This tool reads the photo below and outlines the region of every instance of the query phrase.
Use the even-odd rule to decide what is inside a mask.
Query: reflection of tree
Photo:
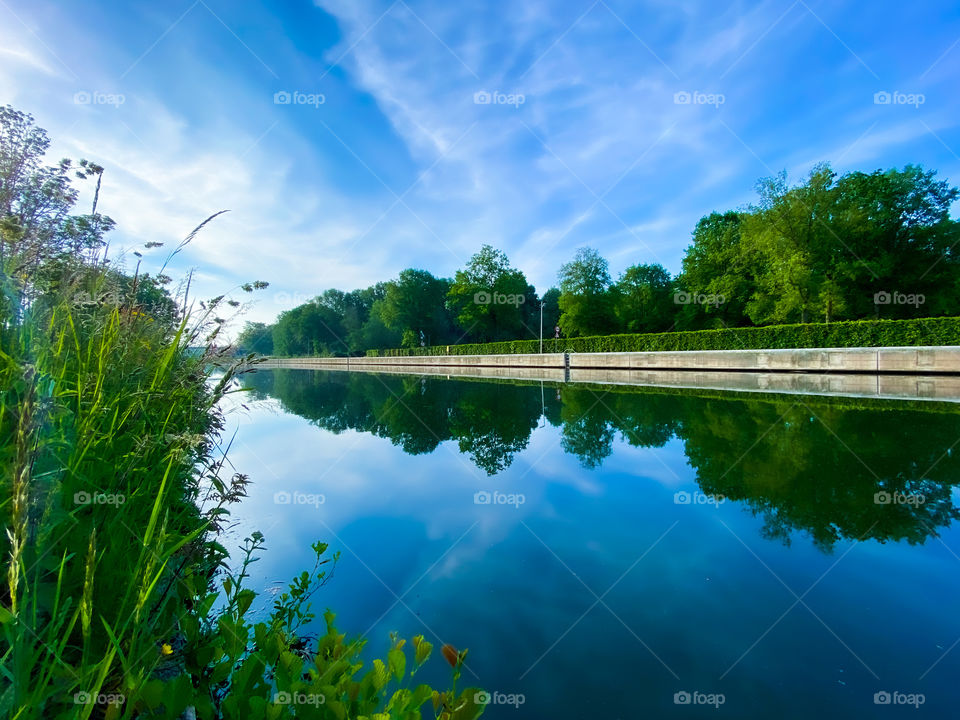
[[[541,412],[539,392],[535,398],[528,387],[505,384],[490,386],[485,384],[416,377],[288,370],[255,373],[247,377],[246,385],[257,397],[267,394],[277,398],[286,410],[309,420],[318,427],[338,433],[347,430],[363,431],[386,438],[409,454],[432,453],[442,442],[457,438],[461,452],[469,454],[478,467],[492,475],[510,466],[516,453],[525,448]]]
[[[451,419],[450,428],[453,436],[457,438],[460,451],[470,455],[472,460],[489,475],[493,475],[511,466],[515,453],[524,450],[540,416],[539,398],[535,398],[529,388],[517,385],[466,383],[461,396],[451,409]]]
[[[960,453],[948,451],[960,436],[960,417],[939,407],[867,402],[860,405],[812,397],[704,395],[633,388],[604,389],[565,384],[558,402],[555,386],[531,385],[383,375],[288,370],[263,372],[247,377],[248,388],[278,398],[286,409],[329,431],[359,430],[386,438],[410,454],[433,452],[441,442],[454,439],[475,464],[490,475],[503,471],[525,447],[541,416],[560,429],[562,450],[576,456],[585,468],[598,468],[611,453],[617,432],[629,445],[660,448],[673,437],[680,438],[703,491],[740,501],[764,521],[763,535],[788,543],[797,532],[806,532],[826,552],[840,539],[857,538],[920,543],[960,516],[952,500],[953,485],[960,476]],[[888,492],[894,503],[874,502],[878,492]]]
[[[611,454],[615,432],[610,421],[612,417],[605,404],[608,393],[579,388],[572,392],[568,387],[563,400],[561,415],[563,421],[561,445],[566,452],[577,456],[584,468],[595,468],[600,466],[605,458]]]
[[[664,446],[677,432],[680,425],[679,415],[676,411],[677,401],[675,396],[650,394],[640,396],[628,393],[619,393],[605,398],[603,402],[610,407],[618,427],[625,441],[634,446],[655,448]]]
[[[764,521],[764,535],[788,542],[793,531],[806,530],[821,549],[828,550],[842,537],[922,542],[938,528],[960,517],[951,497],[960,459],[956,454],[945,453],[960,434],[957,415],[917,411],[849,410],[828,406],[808,407],[803,401],[735,402],[713,400],[697,403],[697,411],[684,413],[683,430],[687,457],[697,472],[703,491],[745,501]],[[903,502],[877,503],[874,496],[882,491]]]

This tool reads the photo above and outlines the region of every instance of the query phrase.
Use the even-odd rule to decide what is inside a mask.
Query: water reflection
[[[787,543],[799,533],[807,533],[818,548],[829,553],[840,539],[923,542],[960,515],[953,498],[960,458],[954,447],[960,437],[960,420],[950,405],[871,401],[804,396],[762,396],[614,387],[458,380],[412,376],[289,370],[250,374],[245,383],[257,396],[277,398],[287,410],[334,434],[353,429],[386,438],[410,455],[432,453],[442,442],[455,441],[460,451],[490,476],[503,472],[527,446],[534,430],[544,421],[560,429],[562,451],[577,457],[583,468],[599,468],[613,451],[616,439],[640,448],[658,448],[678,437],[703,493],[740,501],[763,521],[763,535]]]

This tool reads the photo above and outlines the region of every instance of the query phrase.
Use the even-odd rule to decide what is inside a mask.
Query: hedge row
[[[903,320],[876,320],[802,324],[645,334],[626,334],[556,339],[543,339],[543,351],[547,353],[564,352],[621,352],[803,348],[941,345],[960,345],[960,316]],[[540,340],[516,340],[499,342],[367,351],[368,356],[511,354],[539,353]]]

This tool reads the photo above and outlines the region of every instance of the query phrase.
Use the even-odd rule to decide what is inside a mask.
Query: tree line
[[[960,223],[950,217],[950,208],[960,195],[960,190],[920,166],[839,175],[822,163],[797,185],[789,186],[785,173],[757,182],[757,200],[744,208],[704,215],[694,229],[678,276],[656,263],[635,263],[614,280],[607,261],[594,248],[582,248],[559,269],[557,285],[540,295],[502,251],[485,244],[453,278],[440,278],[423,269],[405,269],[394,279],[355,291],[325,290],[312,301],[280,314],[274,324],[248,323],[237,341],[242,350],[281,355],[352,355],[375,349],[538,338],[541,326],[541,304],[544,337],[553,337],[557,325],[564,337],[878,318],[930,317],[956,314],[960,295]]]

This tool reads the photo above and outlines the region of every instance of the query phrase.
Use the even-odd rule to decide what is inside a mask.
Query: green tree
[[[245,353],[256,353],[264,355],[269,355],[273,354],[273,343],[272,328],[266,324],[261,322],[251,322],[247,321],[244,328],[238,336],[235,344],[240,352]]]
[[[445,300],[451,284],[449,280],[437,278],[427,271],[418,269],[407,269],[400,272],[398,279],[387,283],[381,312],[381,316],[387,328],[400,333],[405,347],[436,344],[446,341],[450,335],[450,322],[447,314]]]
[[[282,356],[314,356],[347,355],[350,350],[343,339],[344,333],[339,315],[329,307],[315,301],[298,306],[290,311],[282,312],[272,330],[272,336],[275,354]]]
[[[677,281],[677,290],[692,296],[711,296],[724,299],[722,303],[704,304],[689,303],[683,306],[678,324],[685,329],[695,329],[712,326],[729,327],[749,325],[750,320],[746,313],[747,304],[757,291],[756,274],[758,264],[756,254],[742,242],[741,229],[746,213],[729,211],[724,213],[715,212],[701,218],[693,231],[693,242],[687,249],[682,262],[682,272]]]
[[[673,283],[670,273],[659,264],[639,264],[627,268],[613,287],[615,302],[615,311],[621,330],[632,333],[665,331],[671,328],[677,307],[673,300]]]
[[[560,288],[559,308],[561,312],[559,324],[563,333],[569,336],[604,334],[612,332],[616,328],[612,299],[609,291],[611,284],[608,263],[597,251],[591,248],[579,248],[572,261],[561,266],[558,277]]]
[[[554,337],[554,328],[559,324],[560,314],[560,308],[559,304],[560,292],[559,288],[551,288],[542,296],[541,301],[543,304],[543,334],[545,338],[550,338]],[[539,316],[537,322],[539,328]]]
[[[763,261],[758,279],[758,290],[746,311],[756,324],[779,322],[809,322],[823,307],[829,318],[835,270],[827,261],[839,240],[830,225],[834,196],[833,183],[835,175],[826,164],[813,168],[807,182],[791,189],[787,186],[785,173],[761,180],[757,187],[761,202],[744,225],[743,234],[752,249],[761,255]]]
[[[351,336],[351,347],[362,350],[395,348],[401,344],[401,333],[388,328],[382,317],[384,302],[382,298],[374,301],[370,309],[369,315],[357,334]]]
[[[447,302],[459,328],[472,340],[482,342],[517,338],[524,334],[527,312],[526,301],[536,299],[527,295],[531,289],[523,273],[511,267],[507,255],[489,245],[484,245],[478,253],[471,257],[466,267],[457,272],[447,295]]]
[[[843,247],[836,261],[845,270],[840,279],[848,317],[899,317],[940,315],[956,313],[960,287],[960,257],[956,250],[960,237],[960,224],[949,217],[951,206],[960,195],[960,190],[936,179],[936,172],[909,165],[902,170],[893,169],[866,174],[859,172],[850,173],[838,179],[836,205],[833,214],[833,225],[838,236],[843,239]],[[875,304],[876,293],[895,293],[925,296],[923,305],[893,304]]]
[[[85,252],[95,252],[104,246],[104,235],[114,227],[113,219],[96,212],[103,167],[82,159],[76,167],[68,158],[52,166],[44,165],[44,156],[51,143],[46,131],[36,126],[32,115],[16,110],[9,105],[0,108],[0,264],[14,275],[31,275],[30,292],[34,297],[69,272],[76,271]],[[91,214],[72,214],[78,195],[73,180],[93,178],[97,180]]]

